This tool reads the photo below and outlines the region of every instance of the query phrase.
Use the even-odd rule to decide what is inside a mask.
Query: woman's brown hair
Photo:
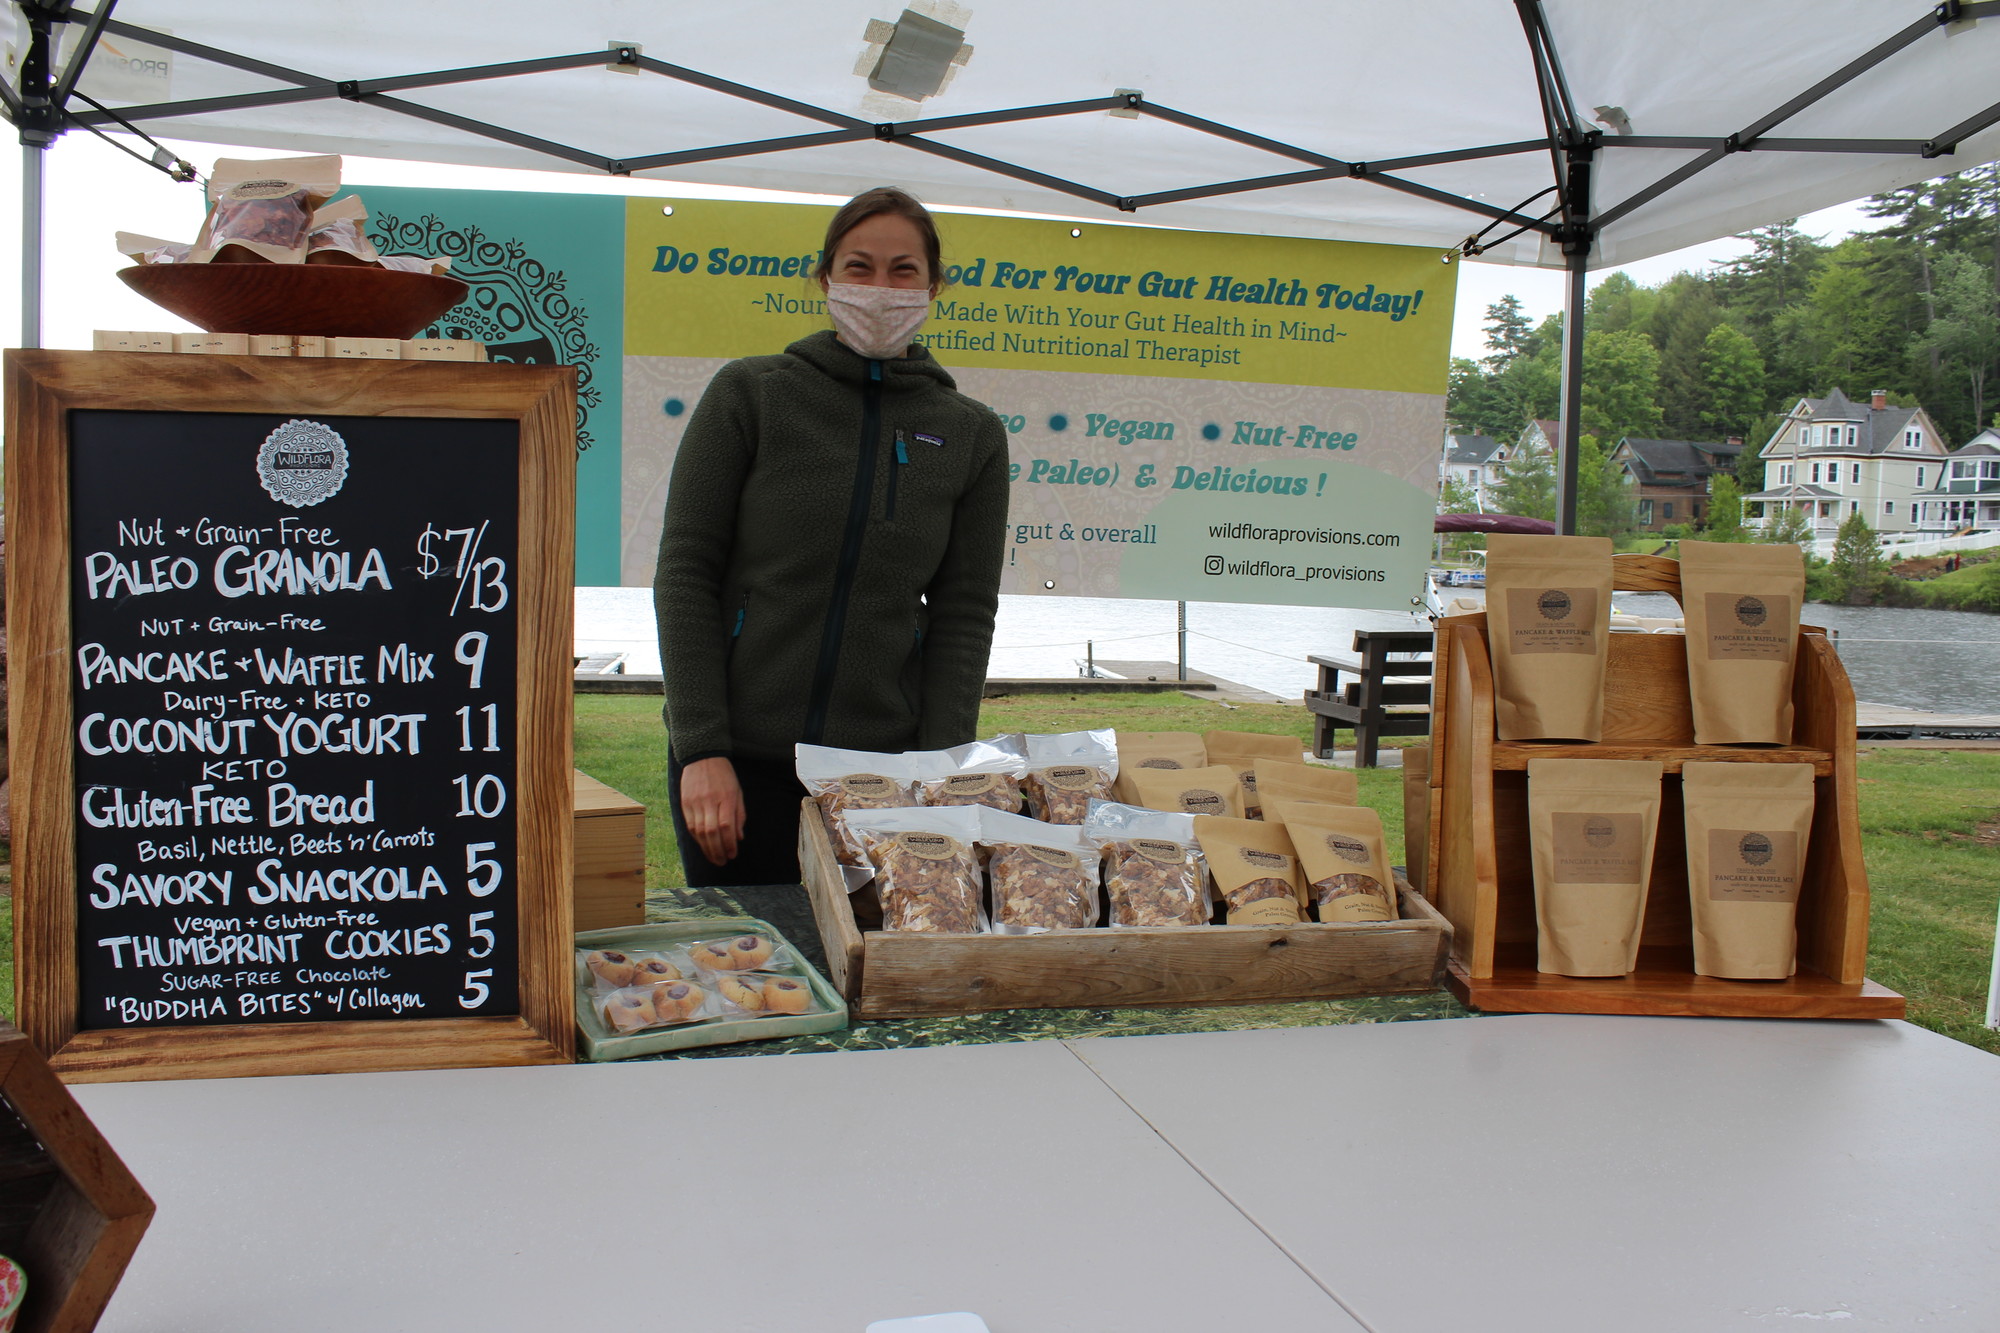
[[[928,284],[934,288],[942,284],[941,244],[935,222],[923,204],[904,190],[891,186],[880,186],[860,193],[839,208],[830,220],[813,278],[823,284],[828,281],[837,244],[851,229],[871,217],[884,214],[894,214],[912,221],[921,236],[928,268]]]

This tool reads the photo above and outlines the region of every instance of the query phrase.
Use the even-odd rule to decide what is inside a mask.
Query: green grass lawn
[[[2000,1034],[1983,1028],[1983,1019],[2000,889],[2000,752],[1886,750],[1864,751],[1860,766],[1861,828],[1872,893],[1869,976],[1908,997],[1910,1020],[1969,1044],[2000,1053]],[[1005,731],[1070,731],[1110,725],[1135,730],[1240,730],[1292,736],[1306,746],[1311,719],[1295,705],[1226,705],[1169,691],[1143,695],[1026,695],[988,701],[981,714],[981,735]],[[648,805],[647,880],[649,887],[680,885],[682,878],[666,804],[665,743],[657,697],[582,695],[575,699],[577,767]],[[1361,770],[1362,800],[1381,812],[1393,860],[1404,860],[1400,769]],[[13,996],[11,898],[0,898],[0,996]]]

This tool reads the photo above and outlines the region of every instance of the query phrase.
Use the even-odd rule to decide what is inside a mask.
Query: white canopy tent
[[[301,151],[613,174],[843,195],[891,179],[938,203],[1138,219],[1176,227],[1420,245],[1570,271],[1563,397],[1562,527],[1572,530],[1584,275],[2000,157],[2000,0],[1678,0],[1435,0],[1426,6],[1350,0],[1283,0],[1221,8],[1179,0],[1120,5],[1028,0],[970,6],[943,0],[745,0],[729,5],[661,5],[644,0],[489,0],[423,8],[377,0],[277,6],[229,0],[13,0],[20,29],[1,98],[26,147],[25,341],[36,340],[41,148],[78,127]],[[87,95],[117,69],[154,78],[135,98]]]

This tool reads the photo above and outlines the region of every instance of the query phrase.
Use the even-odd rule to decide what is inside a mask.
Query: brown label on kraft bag
[[[953,775],[946,778],[943,784],[945,794],[959,797],[983,794],[994,790],[1003,780],[1003,775],[992,773],[971,773]]]
[[[1704,605],[1707,621],[1707,657],[1711,660],[1764,660],[1784,662],[1790,660],[1794,646],[1789,631],[1795,615],[1790,598],[1784,595],[1717,593],[1705,593]]]
[[[1279,870],[1287,870],[1290,866],[1292,859],[1282,854],[1248,847],[1237,849],[1239,857],[1246,863],[1259,868]]]
[[[1709,834],[1708,898],[1712,901],[1745,901],[1793,903],[1798,900],[1800,873],[1797,834],[1789,830],[1767,831],[1736,829],[1710,829]]]
[[[1201,815],[1225,815],[1229,813],[1228,803],[1221,793],[1205,788],[1190,788],[1178,794],[1181,809],[1186,812]]]
[[[1336,832],[1327,834],[1324,840],[1328,849],[1343,861],[1366,866],[1373,858],[1368,846],[1359,839],[1344,833]]]
[[[1176,759],[1161,757],[1150,757],[1141,760],[1137,766],[1141,768],[1165,770],[1182,770],[1185,766]]]
[[[1598,589],[1586,587],[1560,588],[1506,588],[1511,623],[1507,649],[1514,654],[1595,654],[1597,650]]]
[[[1644,817],[1639,814],[1599,814],[1552,811],[1553,881],[1559,884],[1633,884],[1645,881],[1645,868],[1641,863],[1644,847]]]

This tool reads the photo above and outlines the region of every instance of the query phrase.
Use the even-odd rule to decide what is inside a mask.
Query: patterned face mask
[[[829,314],[840,340],[852,350],[866,358],[877,360],[903,357],[913,334],[923,325],[930,311],[931,295],[927,289],[907,289],[858,284],[829,283],[826,289]]]

